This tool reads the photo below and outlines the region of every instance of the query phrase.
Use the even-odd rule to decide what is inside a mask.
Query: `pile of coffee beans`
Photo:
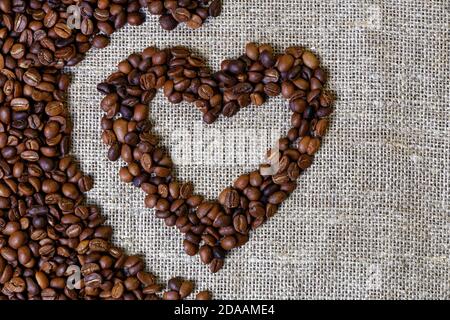
[[[163,288],[156,283],[155,276],[145,271],[143,261],[139,256],[129,256],[110,242],[112,231],[95,206],[85,204],[83,195],[93,187],[93,180],[81,172],[70,154],[70,137],[72,126],[69,120],[69,113],[65,103],[70,77],[61,71],[63,67],[77,65],[91,47],[104,48],[109,42],[109,36],[127,23],[136,26],[145,20],[138,0],[88,0],[84,1],[58,0],[0,0],[0,299],[152,299],[167,298],[184,298],[193,290],[190,283],[181,285],[177,296],[171,291],[162,295]],[[76,4],[81,11],[80,29],[71,29],[68,24]],[[199,298],[209,297],[208,293],[202,292]]]
[[[318,150],[329,123],[327,118],[332,112],[333,96],[324,89],[327,77],[316,55],[299,47],[290,47],[282,54],[276,54],[271,46],[248,43],[245,54],[237,59],[223,61],[220,71],[213,73],[201,58],[194,56],[187,48],[177,47],[161,50],[151,47],[138,54],[133,54],[119,64],[118,71],[110,75],[106,81],[98,85],[98,90],[106,95],[101,102],[101,107],[105,114],[101,121],[103,142],[109,146],[108,157],[112,162],[122,158],[126,165],[119,172],[121,180],[142,189],[146,193],[145,206],[154,208],[156,217],[164,219],[166,226],[175,226],[185,235],[184,248],[189,256],[199,254],[202,262],[209,265],[212,273],[222,269],[227,252],[248,242],[250,231],[256,229],[276,213],[279,206],[297,187],[297,179],[312,163],[314,155]],[[274,175],[269,172],[267,164],[260,165],[260,169],[238,177],[233,186],[225,189],[214,202],[205,201],[203,197],[193,193],[194,189],[191,183],[179,183],[173,175],[173,162],[158,144],[158,138],[153,134],[147,108],[159,89],[163,90],[164,94],[170,102],[176,104],[184,101],[192,103],[202,112],[204,122],[211,125],[219,116],[232,117],[241,109],[251,105],[262,106],[269,97],[281,95],[288,100],[292,112],[291,123],[292,127],[284,138],[279,139],[279,169]]]
[[[189,28],[194,29],[200,28],[208,17],[218,17],[222,11],[222,0],[212,0],[214,1],[206,0],[148,0],[148,9],[151,14],[160,16],[159,21],[162,28],[166,30],[173,30],[181,23],[185,23]]]
[[[172,278],[168,283],[168,287],[169,291],[166,291],[163,296],[163,300],[177,300],[184,299],[192,293],[194,286],[192,282],[184,280],[180,278]],[[199,300],[211,300],[211,296],[210,292],[206,291],[202,291],[197,294],[196,299]]]

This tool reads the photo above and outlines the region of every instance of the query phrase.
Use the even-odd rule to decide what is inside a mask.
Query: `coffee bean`
[[[181,7],[178,8],[174,10],[172,15],[175,20],[180,23],[189,21],[191,17],[191,15],[190,11],[185,8]]]
[[[235,247],[237,242],[235,237],[234,237],[230,235],[225,237],[221,240],[221,245],[223,249],[228,251],[234,248]]]
[[[277,205],[278,204],[279,204],[285,200],[287,196],[286,193],[282,192],[283,191],[278,191],[271,195],[268,200],[269,202],[269,203]]]
[[[294,64],[295,60],[294,57],[288,54],[286,54],[279,57],[277,63],[277,67],[280,72],[287,72],[291,69]]]
[[[111,290],[111,297],[114,299],[120,299],[123,295],[125,290],[123,284],[120,282],[119,282],[115,284]]]
[[[200,248],[199,252],[201,260],[204,264],[210,264],[213,258],[211,246],[205,245]]]
[[[109,45],[110,41],[108,37],[104,35],[96,35],[92,40],[92,46],[98,49],[100,49],[104,48]]]
[[[181,278],[177,277],[173,278],[168,281],[168,288],[174,291],[179,291],[182,285],[183,281]]]
[[[171,16],[173,15],[165,14],[167,15],[162,15],[159,20],[159,22],[162,28],[168,31],[174,30],[178,25],[178,22]]]
[[[311,69],[314,70],[318,68],[319,66],[319,61],[315,55],[311,52],[307,51],[306,50],[303,54],[302,58],[305,65]]]
[[[227,188],[220,194],[219,198],[219,202],[224,206],[228,208],[234,208],[238,207],[239,203],[239,193],[235,190],[231,188]]]
[[[8,245],[12,248],[17,250],[20,247],[24,245],[27,239],[27,237],[25,233],[21,231],[17,231],[13,233],[12,233],[9,238],[8,241]]]
[[[217,17],[221,14],[222,10],[222,0],[213,0],[209,7],[209,15],[213,17]]]
[[[208,85],[201,85],[198,90],[198,92],[199,96],[203,99],[208,100],[214,95],[214,90]]]
[[[193,256],[197,254],[198,250],[198,246],[191,242],[187,240],[184,240],[183,243],[184,249],[187,255],[188,254],[189,256]]]
[[[235,230],[240,233],[244,234],[247,233],[248,228],[247,219],[245,216],[246,215],[236,215],[233,220],[233,225]]]
[[[183,299],[190,295],[192,292],[194,286],[192,282],[190,281],[184,281],[181,285],[179,291],[180,298]]]
[[[210,292],[206,291],[203,291],[199,292],[196,296],[196,300],[211,300],[211,296]]]
[[[68,25],[64,23],[57,23],[54,28],[54,30],[57,36],[63,39],[66,39],[70,37],[72,33],[72,31]]]
[[[259,48],[257,44],[253,43],[248,43],[246,46],[245,52],[248,57],[252,60],[254,61],[258,61],[259,59]]]
[[[180,298],[181,298],[179,293],[175,291],[168,291],[163,294],[163,300],[180,300]]]
[[[315,126],[314,132],[316,137],[323,137],[325,134],[328,128],[329,123],[327,119],[320,119]]]
[[[211,263],[210,264],[210,270],[212,273],[216,273],[222,269],[224,264],[224,260],[220,259],[213,259]]]
[[[200,28],[203,24],[203,20],[199,15],[195,14],[194,13],[191,17],[191,19],[185,24],[191,29],[196,29]]]
[[[23,279],[18,277],[15,277],[13,278],[5,284],[4,288],[10,292],[15,293],[19,293],[24,292],[26,288],[26,284],[24,280]]]
[[[273,57],[272,53],[268,50],[265,50],[260,53],[260,57],[259,58],[264,67],[268,68],[272,68],[274,66],[276,62]]]

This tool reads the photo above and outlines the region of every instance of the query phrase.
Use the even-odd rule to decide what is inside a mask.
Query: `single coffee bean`
[[[212,17],[217,17],[221,14],[222,10],[222,0],[213,0],[209,7],[209,15]]]
[[[216,273],[222,269],[224,264],[224,260],[220,259],[213,259],[211,263],[210,264],[210,270],[212,273]]]
[[[236,231],[243,234],[247,233],[248,229],[247,218],[246,219],[245,215],[236,215],[233,219],[233,225]]]
[[[179,291],[180,298],[183,299],[190,295],[192,293],[194,285],[193,284],[191,281],[184,281],[181,285]]]
[[[302,58],[305,65],[311,69],[314,70],[318,68],[319,66],[319,61],[315,55],[311,52],[307,51],[306,50],[303,54]]]
[[[239,203],[239,193],[235,190],[231,188],[227,188],[220,194],[219,198],[219,202],[224,206],[228,208],[234,208],[238,207]]]
[[[199,292],[196,296],[196,300],[211,300],[211,296],[210,292],[206,291],[203,291]]]
[[[72,31],[70,27],[66,24],[62,23],[57,23],[54,28],[54,30],[57,36],[63,39],[66,39],[70,37],[72,33]]]
[[[288,54],[286,54],[279,57],[277,63],[277,67],[280,72],[286,72],[290,70],[294,64],[295,61],[294,57]]]
[[[212,262],[213,256],[211,247],[209,245],[205,245],[200,248],[199,252],[201,260],[204,264],[208,264]]]
[[[234,248],[235,247],[237,242],[235,237],[231,236],[225,236],[221,241],[221,245],[224,250],[228,251]]]
[[[180,300],[180,298],[181,298],[179,293],[175,291],[168,291],[163,294],[163,300]]]
[[[198,246],[191,242],[187,240],[184,240],[183,243],[184,249],[187,255],[188,254],[189,256],[193,256],[197,254],[198,250]]]
[[[12,233],[9,238],[8,241],[9,246],[14,249],[16,250],[25,244],[27,237],[25,233],[21,231],[17,231],[13,233]]]
[[[168,31],[174,30],[178,25],[178,22],[171,15],[165,14],[167,15],[162,15],[159,20],[159,22],[162,28]]]
[[[110,41],[108,37],[103,35],[96,35],[92,40],[92,44],[94,48],[100,49],[104,48],[109,45]]]

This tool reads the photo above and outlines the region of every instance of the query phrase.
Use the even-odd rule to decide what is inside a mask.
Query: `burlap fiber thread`
[[[397,1],[317,0],[224,0],[223,16],[208,21],[203,28],[194,31],[181,27],[169,33],[160,28],[155,17],[149,17],[143,26],[126,28],[113,35],[112,45],[102,51],[92,51],[84,62],[72,70],[74,78],[70,93],[70,108],[74,125],[73,151],[85,172],[94,176],[96,188],[88,194],[89,203],[98,204],[115,230],[113,241],[130,252],[144,254],[148,269],[158,275],[163,283],[175,274],[195,280],[198,289],[212,289],[215,298],[282,299],[345,298],[368,299],[450,298],[450,140],[449,3],[444,0]],[[272,43],[279,51],[291,45],[302,45],[318,52],[330,75],[329,87],[339,96],[331,127],[313,166],[299,179],[300,186],[282,206],[278,214],[252,235],[249,244],[231,253],[222,272],[212,275],[197,257],[189,258],[182,250],[182,236],[177,230],[168,228],[143,205],[143,192],[119,181],[118,172],[121,164],[108,162],[105,149],[100,140],[100,96],[95,86],[116,69],[117,63],[131,54],[152,45],[162,48],[181,44],[191,48],[217,70],[221,60],[242,55],[246,42]],[[273,99],[263,107],[245,109],[232,119],[222,118],[211,126],[202,125],[200,114],[192,104],[170,105],[160,93],[150,107],[150,113],[164,144],[176,160],[192,150],[182,139],[187,135],[194,141],[202,138],[205,146],[191,153],[191,160],[177,165],[177,176],[185,181],[194,181],[197,192],[213,199],[241,173],[256,169],[256,164],[243,156],[247,150],[261,159],[267,145],[258,145],[246,135],[267,135],[274,130],[283,133],[287,132],[290,115],[286,101]],[[231,159],[225,155],[230,148],[240,151]]]

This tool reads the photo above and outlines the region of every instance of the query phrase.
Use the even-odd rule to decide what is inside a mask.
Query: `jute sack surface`
[[[94,176],[96,188],[89,193],[88,202],[98,204],[115,230],[114,242],[130,252],[145,255],[148,269],[158,275],[163,283],[176,274],[195,280],[198,289],[212,289],[215,298],[282,299],[342,298],[375,299],[450,298],[450,202],[450,115],[448,2],[443,0],[399,1],[225,0],[223,14],[196,31],[181,27],[170,33],[163,31],[153,16],[141,27],[128,27],[113,36],[112,43],[106,50],[92,52],[80,66],[72,70],[74,78],[69,101],[75,127],[73,149],[84,171]],[[249,41],[273,44],[279,51],[291,45],[302,45],[318,52],[330,75],[330,87],[338,96],[331,127],[313,166],[299,181],[299,187],[283,205],[276,216],[251,235],[250,243],[228,255],[225,270],[212,275],[197,257],[189,258],[182,250],[182,235],[175,229],[169,229],[143,205],[144,193],[119,181],[118,170],[122,164],[106,161],[106,148],[100,141],[100,96],[95,86],[116,69],[117,63],[131,54],[152,45],[162,48],[177,45],[185,45],[204,57],[216,71],[222,59],[240,56]],[[281,99],[273,99],[263,107],[245,109],[232,119],[221,119],[212,126],[203,126],[200,114],[192,104],[170,105],[160,93],[150,107],[150,114],[158,133],[177,164],[177,178],[195,183],[196,191],[213,199],[240,174],[255,169],[275,137],[287,132],[290,118],[287,103]]]

